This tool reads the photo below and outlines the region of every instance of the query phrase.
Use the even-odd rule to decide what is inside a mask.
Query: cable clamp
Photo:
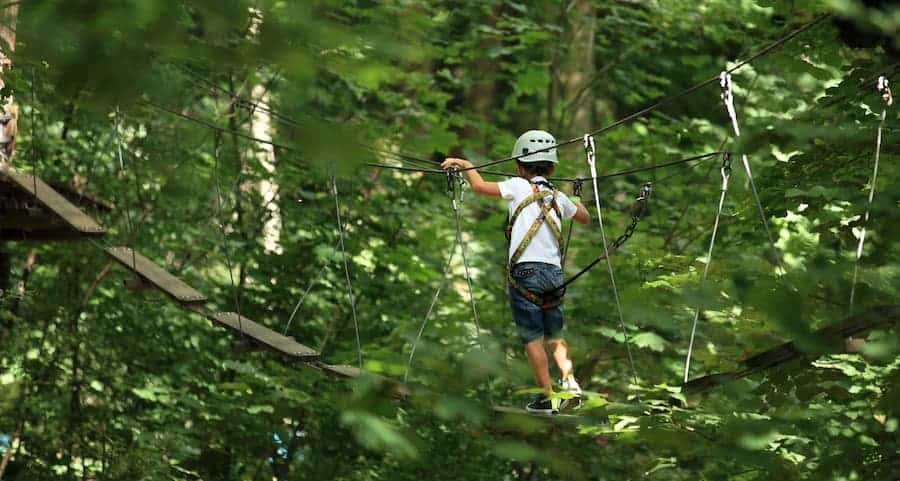
[[[889,86],[889,82],[886,76],[879,76],[877,83],[877,90],[881,95],[883,100],[887,106],[891,106],[893,102],[892,92]]]
[[[453,167],[447,170],[447,190],[448,194],[451,199],[453,209],[458,211],[457,187],[460,177],[460,172],[458,168]]]
[[[573,196],[577,197],[581,197],[583,191],[583,187],[584,179],[580,178],[578,178],[574,180],[573,185]]]
[[[585,134],[583,138],[584,147],[586,152],[588,164],[595,167],[595,154],[596,156],[595,144],[593,136],[589,134]]]
[[[730,176],[732,169],[732,152],[723,152],[722,163],[721,171],[723,176]]]
[[[719,80],[721,91],[721,96],[722,100],[728,104],[733,104],[733,100],[732,79],[731,74],[726,71],[722,71],[719,76]]]

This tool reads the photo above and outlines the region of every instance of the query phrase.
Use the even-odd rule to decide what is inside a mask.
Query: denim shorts
[[[528,343],[542,337],[549,338],[557,338],[561,336],[563,325],[563,311],[561,305],[545,310],[528,300],[515,288],[509,285],[509,295],[512,314],[519,336],[523,343]],[[555,288],[563,283],[563,275],[560,267],[551,264],[535,262],[525,262],[517,264],[513,269],[511,273],[516,282],[523,288],[540,295]]]

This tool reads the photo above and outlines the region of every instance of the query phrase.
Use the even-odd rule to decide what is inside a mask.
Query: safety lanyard
[[[631,369],[633,381],[637,385],[637,375],[632,354],[630,349],[628,332],[625,324],[623,312],[620,301],[610,257],[610,251],[606,237],[599,197],[598,178],[596,163],[596,151],[594,139],[592,135],[586,134],[583,139],[587,162],[589,166],[594,190],[594,198],[595,208],[597,212],[601,238],[604,250],[604,257],[606,262],[615,301],[619,322],[622,330],[623,338]],[[639,395],[636,395],[638,400],[640,399]]]

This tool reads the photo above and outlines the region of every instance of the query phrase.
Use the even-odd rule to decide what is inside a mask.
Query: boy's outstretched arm
[[[501,197],[500,189],[496,182],[489,182],[485,181],[476,169],[473,169],[464,171],[473,191],[477,194],[490,197]],[[453,168],[462,169],[470,169],[473,165],[470,161],[458,158],[446,158],[441,167],[446,170]]]
[[[574,216],[574,220],[580,224],[585,225],[590,223],[590,215],[588,211],[584,205],[580,202],[575,202],[577,209],[576,213]]]

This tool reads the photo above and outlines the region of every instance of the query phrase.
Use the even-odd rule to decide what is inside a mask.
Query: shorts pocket
[[[513,277],[519,280],[523,280],[528,279],[533,277],[537,274],[538,270],[536,267],[515,267],[512,272]]]

